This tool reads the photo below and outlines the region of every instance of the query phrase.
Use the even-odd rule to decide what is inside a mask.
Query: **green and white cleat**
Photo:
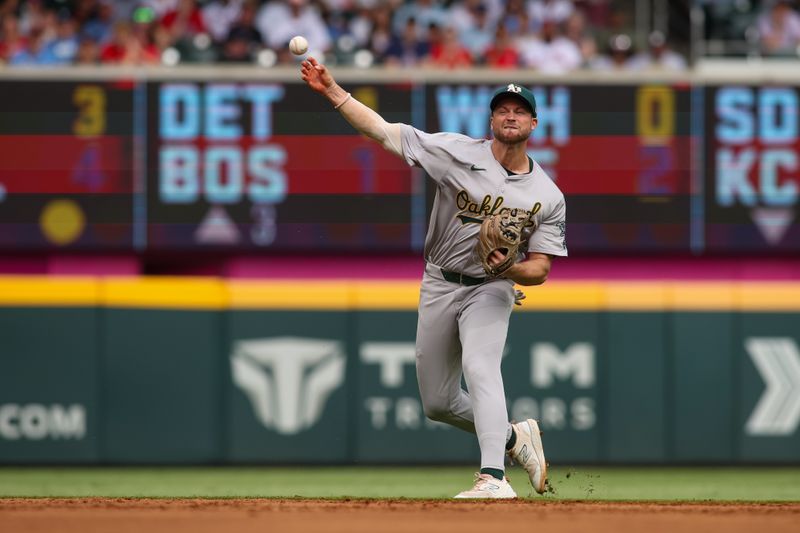
[[[532,486],[537,493],[542,494],[546,491],[547,477],[547,464],[544,456],[540,430],[537,421],[533,419],[528,419],[512,426],[516,434],[516,443],[508,453],[512,460],[522,466],[527,471]]]
[[[475,483],[472,489],[460,493],[453,498],[459,499],[511,499],[518,497],[506,478],[499,480],[488,474],[476,474]]]

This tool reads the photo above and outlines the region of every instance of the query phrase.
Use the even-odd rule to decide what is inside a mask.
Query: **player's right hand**
[[[520,306],[522,305],[522,302],[526,297],[525,293],[518,289],[515,289],[515,302],[514,300],[515,305]]]
[[[314,57],[310,56],[301,63],[301,77],[309,86],[313,90],[319,93],[323,94],[329,89],[334,86],[335,82],[332,76],[324,65],[320,64]]]

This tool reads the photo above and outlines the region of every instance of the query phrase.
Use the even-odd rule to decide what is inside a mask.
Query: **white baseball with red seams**
[[[291,52],[295,55],[301,55],[305,54],[308,50],[309,44],[306,38],[299,36],[295,36],[290,40],[289,44],[289,48]]]

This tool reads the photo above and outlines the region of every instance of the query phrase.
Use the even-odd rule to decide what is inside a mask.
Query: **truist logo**
[[[235,343],[231,359],[233,382],[246,394],[252,405],[257,419],[267,428],[284,435],[296,434],[313,426],[321,416],[326,402],[332,392],[343,384],[345,376],[345,357],[341,342],[334,340],[324,340],[288,337],[244,340]]]

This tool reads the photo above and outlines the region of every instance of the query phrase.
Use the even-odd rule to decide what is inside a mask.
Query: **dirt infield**
[[[87,532],[201,533],[222,530],[240,533],[341,531],[350,533],[405,532],[481,532],[500,527],[547,528],[547,532],[597,532],[640,531],[659,533],[724,531],[730,533],[761,531],[778,532],[797,532],[800,521],[800,504],[656,503],[561,502],[541,500],[527,500],[508,502],[473,502],[390,500],[302,500],[235,499],[221,500],[191,499],[175,500],[90,498],[85,499],[0,499],[0,532],[44,532],[80,533]]]

